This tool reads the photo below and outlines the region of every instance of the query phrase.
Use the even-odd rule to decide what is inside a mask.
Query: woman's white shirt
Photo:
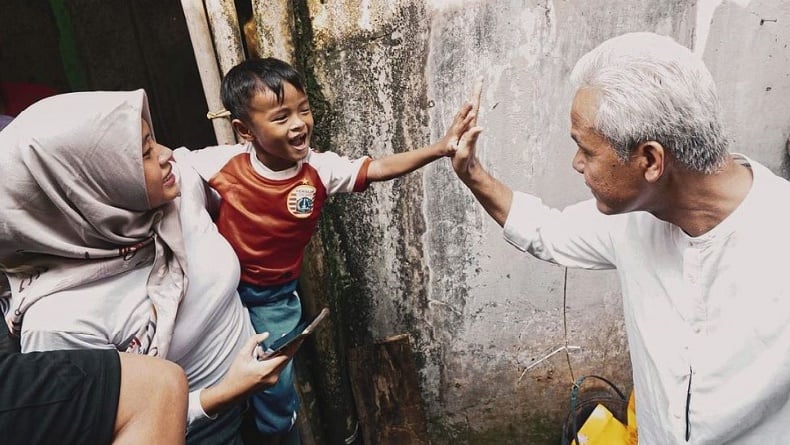
[[[217,383],[224,375],[239,349],[253,332],[247,312],[241,304],[236,290],[240,274],[238,259],[225,239],[219,234],[206,209],[206,193],[203,183],[192,169],[184,168],[178,176],[181,184],[180,215],[187,260],[188,290],[179,307],[173,336],[167,358],[183,367],[188,379],[191,394],[189,411],[190,423],[206,416],[199,404],[199,390]],[[124,350],[135,341],[135,336],[149,319],[151,304],[146,295],[146,282],[151,267],[145,267],[117,276],[87,284],[43,298],[29,309],[24,318],[21,341],[23,352],[63,349],[103,348]]]

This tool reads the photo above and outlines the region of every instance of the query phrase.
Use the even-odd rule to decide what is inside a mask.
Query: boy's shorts
[[[114,350],[71,350],[67,351],[34,352],[23,354],[0,353],[0,437],[3,444],[108,444],[112,442],[119,397],[121,373],[119,353]]]

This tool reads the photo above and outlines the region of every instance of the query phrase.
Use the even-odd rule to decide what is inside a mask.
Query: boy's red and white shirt
[[[231,244],[239,257],[242,270],[241,282],[260,286],[267,286],[285,283],[298,277],[305,248],[315,230],[326,198],[335,193],[364,191],[368,187],[367,171],[371,158],[348,159],[333,152],[317,152],[311,149],[307,156],[291,168],[274,172],[259,161],[251,144],[213,146],[193,151],[182,149],[176,150],[176,162],[188,164],[210,185],[219,199],[216,223],[220,232]]]

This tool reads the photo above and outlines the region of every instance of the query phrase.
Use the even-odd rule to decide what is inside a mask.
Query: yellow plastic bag
[[[628,432],[628,445],[638,445],[637,424],[635,409],[635,394],[632,389],[629,399],[627,407],[627,423],[626,427]]]
[[[587,419],[578,432],[579,445],[615,445],[620,444],[624,445],[629,443],[629,431],[604,405],[598,404]],[[574,439],[571,445],[577,445]]]
[[[570,408],[563,427],[561,445],[637,445],[637,436],[635,408],[635,396],[633,390],[628,398],[611,380],[595,375],[586,375],[578,378],[572,387],[570,401]],[[603,382],[606,386],[597,386],[582,393],[582,384],[591,378]]]

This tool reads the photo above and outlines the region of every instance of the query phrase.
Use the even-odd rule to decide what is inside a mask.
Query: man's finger
[[[477,121],[477,117],[479,114],[479,110],[480,106],[482,89],[483,85],[483,77],[479,77],[475,84],[471,100],[473,107],[472,112],[474,115],[474,121],[471,125],[476,125]]]
[[[471,128],[462,135],[460,139],[461,145],[465,145],[466,144],[471,145],[475,144],[480,134],[484,128],[477,126]]]

